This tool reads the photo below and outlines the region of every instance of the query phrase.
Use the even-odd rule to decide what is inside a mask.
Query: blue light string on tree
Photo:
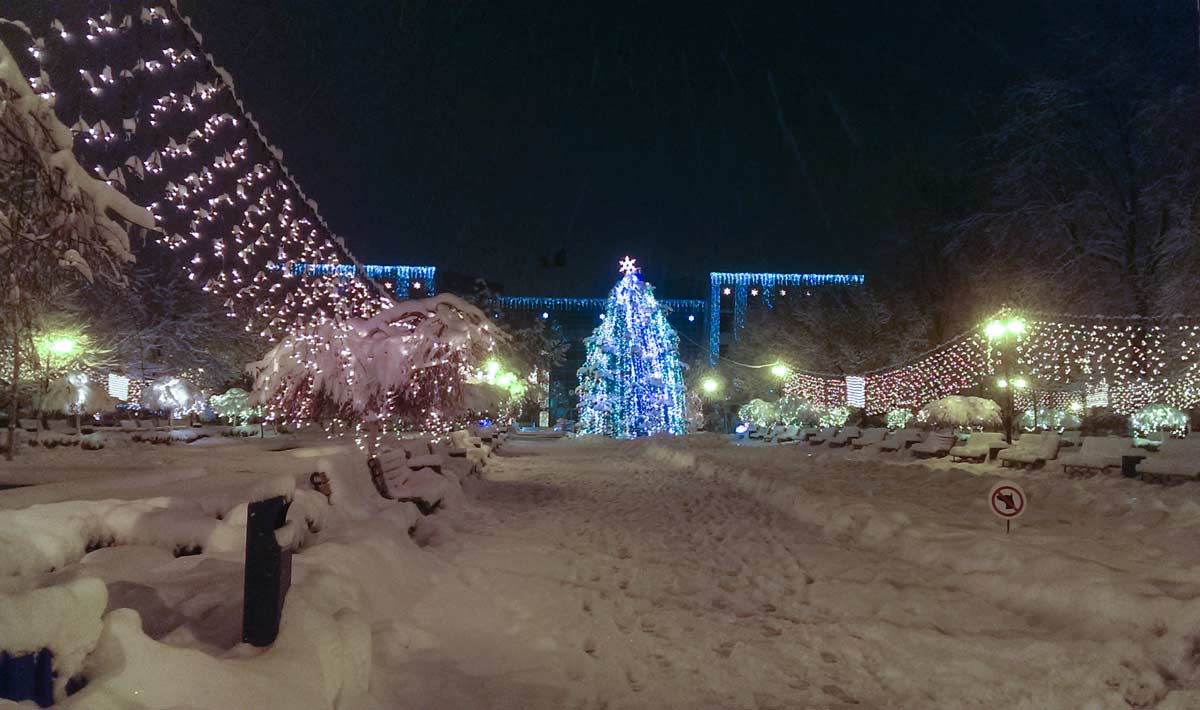
[[[577,429],[582,433],[628,438],[661,433],[686,434],[685,393],[678,351],[678,336],[669,323],[649,284],[642,280],[634,261],[628,257],[621,262],[622,278],[615,286],[606,302],[605,316],[586,343],[585,364],[579,369],[579,422]]]

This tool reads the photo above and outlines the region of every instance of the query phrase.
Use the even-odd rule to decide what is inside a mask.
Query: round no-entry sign
[[[1027,499],[1022,489],[1014,482],[1003,481],[993,486],[989,494],[989,504],[993,513],[1003,520],[1010,521],[1022,515],[1026,507]]]

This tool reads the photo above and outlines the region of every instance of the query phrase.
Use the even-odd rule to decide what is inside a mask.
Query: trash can
[[[1138,476],[1136,469],[1137,464],[1147,456],[1145,455],[1121,455],[1121,472],[1124,477],[1134,478]]]

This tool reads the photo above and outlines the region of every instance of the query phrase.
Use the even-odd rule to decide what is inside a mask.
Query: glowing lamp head
[[[780,379],[787,377],[790,371],[788,367],[782,363],[777,363],[771,367],[771,374]]]
[[[1006,324],[1006,329],[1009,334],[1016,335],[1024,334],[1026,330],[1026,324],[1024,320],[1020,318],[1011,318]]]
[[[1000,378],[1002,379],[998,379],[996,383],[998,388],[1003,389],[1007,388],[1009,384],[1006,379]]]
[[[1012,382],[1013,387],[1018,389],[1022,389],[1028,387],[1028,381],[1022,377],[1017,377]]]
[[[985,336],[990,340],[998,339],[1007,333],[1006,323],[998,320],[992,320],[987,323],[984,329]]]
[[[494,377],[498,373],[501,368],[500,363],[494,359],[490,359],[485,364],[485,370],[488,375]]]
[[[1075,413],[1079,413],[1082,409],[1082,404],[1079,402],[1072,402],[1070,405],[1070,410]]]
[[[51,340],[47,345],[47,349],[52,355],[65,356],[73,354],[77,349],[77,344],[75,340],[63,337]]]
[[[704,392],[708,394],[715,394],[720,388],[720,383],[716,378],[710,377],[702,379],[701,387]]]

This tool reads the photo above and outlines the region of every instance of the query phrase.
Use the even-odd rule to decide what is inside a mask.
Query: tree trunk
[[[82,435],[81,426],[81,413],[76,411],[75,416],[75,425],[77,437],[81,439]]]
[[[19,414],[18,400],[20,368],[21,364],[18,329],[14,327],[13,342],[13,357],[10,398],[6,460],[11,461],[14,457],[16,446],[16,436],[17,418]]]

